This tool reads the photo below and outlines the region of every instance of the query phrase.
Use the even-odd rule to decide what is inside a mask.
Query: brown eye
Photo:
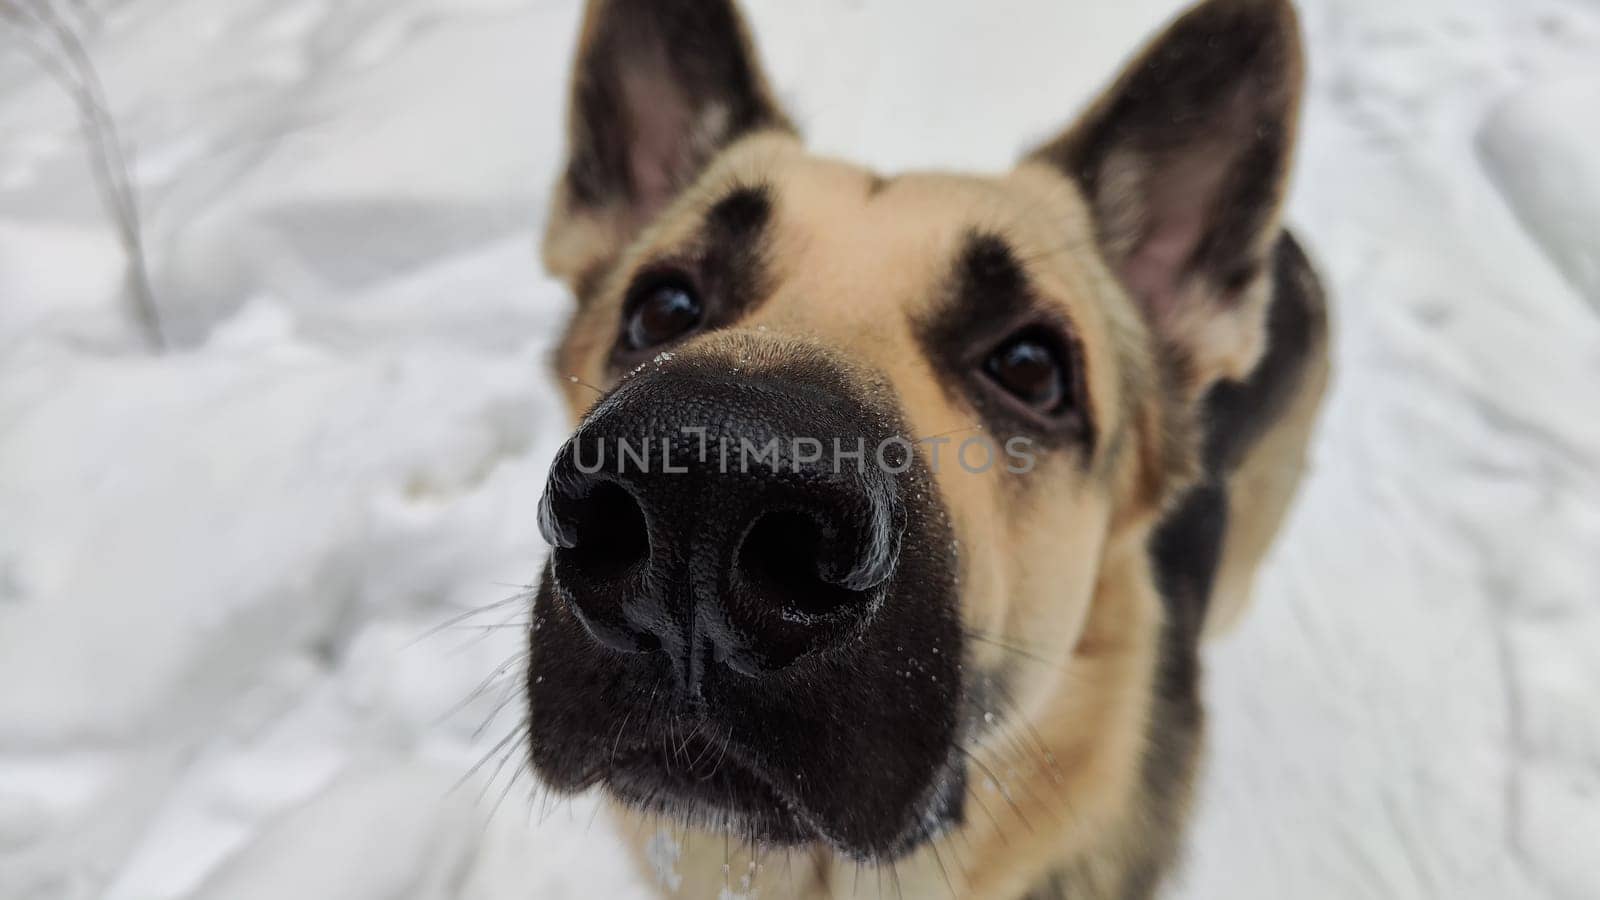
[[[646,289],[632,305],[625,331],[626,344],[633,350],[644,350],[676,340],[696,328],[702,320],[703,314],[701,302],[688,287],[678,281],[664,281]]]
[[[1066,405],[1068,396],[1067,368],[1058,343],[1048,335],[1037,330],[1029,330],[1013,337],[992,352],[983,365],[984,372],[993,382],[1020,401],[1040,412],[1056,413]]]

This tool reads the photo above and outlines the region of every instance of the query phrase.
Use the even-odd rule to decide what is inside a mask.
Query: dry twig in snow
[[[97,188],[113,222],[127,258],[127,286],[135,318],[148,343],[155,349],[164,349],[166,340],[150,281],[137,193],[114,119],[109,112],[101,79],[79,33],[90,20],[84,7],[77,8],[77,23],[60,14],[48,0],[0,0],[0,21],[21,38],[23,49],[69,94],[78,111]]]

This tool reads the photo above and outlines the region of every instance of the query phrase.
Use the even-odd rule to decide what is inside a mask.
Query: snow
[[[593,808],[539,796],[514,759],[521,591],[543,557],[534,515],[545,465],[565,431],[544,364],[568,301],[536,265],[537,222],[559,157],[564,78],[579,7],[569,0],[100,0],[90,44],[137,160],[157,291],[179,347],[159,357],[142,350],[121,292],[118,248],[92,190],[71,104],[10,44],[0,44],[0,895],[7,898],[644,897],[623,849]],[[1600,554],[1600,261],[1600,6],[1581,0],[1304,0],[1313,71],[1292,218],[1329,277],[1337,312],[1336,377],[1307,485],[1241,631],[1208,651],[1213,738],[1188,865],[1176,897],[1600,897]],[[1175,3],[761,1],[748,4],[775,83],[820,149],[881,165],[997,168],[1068,115]],[[483,615],[452,624],[456,613],[511,598]]]
[[[1595,237],[1600,231],[1600,122],[1592,112],[1600,107],[1600,78],[1576,78],[1539,84],[1515,93],[1498,106],[1479,134],[1479,146],[1489,172],[1522,222],[1578,291],[1592,303],[1600,304],[1600,244]]]

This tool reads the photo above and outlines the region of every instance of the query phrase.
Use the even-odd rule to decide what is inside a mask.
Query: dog
[[[600,787],[647,873],[676,896],[1075,898],[1149,898],[1177,862],[1202,742],[1198,644],[1236,621],[1299,481],[1328,372],[1328,314],[1314,269],[1280,217],[1293,154],[1304,69],[1297,17],[1288,0],[1206,0],[1175,19],[1072,125],[997,178],[921,172],[891,176],[809,153],[767,84],[739,13],[727,0],[591,0],[583,19],[571,89],[567,161],[558,177],[543,246],[546,267],[570,287],[577,306],[552,360],[576,429],[557,455],[537,514],[552,551],[532,603],[527,680],[528,754],[541,783],[560,794]]]

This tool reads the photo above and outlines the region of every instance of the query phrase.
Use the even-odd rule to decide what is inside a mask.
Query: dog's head
[[[894,858],[962,818],[969,751],[1000,707],[1024,715],[1049,696],[1099,686],[1062,684],[1059,667],[1016,664],[1017,653],[1057,660],[1092,651],[1083,635],[1110,556],[1142,552],[1149,526],[1195,466],[1194,412],[1209,384],[1247,372],[1262,350],[1266,266],[1289,162],[1301,73],[1295,17],[1281,0],[1211,0],[1177,21],[1076,124],[999,178],[915,173],[892,178],[808,153],[770,94],[736,11],[724,0],[593,0],[582,28],[571,104],[570,155],[548,223],[546,264],[572,285],[579,306],[555,359],[578,429],[556,459],[539,515],[553,552],[534,605],[529,678],[532,764],[550,786],[572,791],[600,783],[623,802],[770,843],[821,842],[856,858]]]

